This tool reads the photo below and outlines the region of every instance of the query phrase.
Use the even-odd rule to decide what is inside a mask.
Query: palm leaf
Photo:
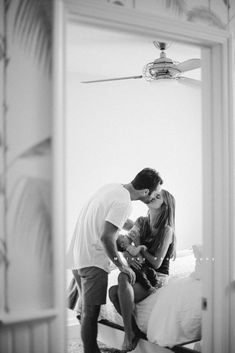
[[[125,5],[122,1],[116,0],[118,1],[113,1],[112,4],[119,5],[120,6],[124,6]]]
[[[11,2],[13,0],[3,0],[5,1],[0,1],[0,11],[3,12],[3,11],[7,13]]]
[[[181,14],[185,13],[186,9],[186,2],[183,0],[165,0],[165,4],[166,8],[170,8],[174,10],[174,11],[180,15],[183,15]]]
[[[197,7],[187,12],[187,19],[192,22],[197,21],[197,20],[205,22],[206,24],[215,26],[220,28],[225,29],[225,25],[217,15],[205,6],[200,6],[202,7]]]
[[[230,8],[230,0],[223,0],[224,3],[229,10]]]
[[[43,64],[50,72],[51,68],[52,56],[52,22],[53,4],[52,0],[20,0],[17,7],[14,22],[14,32],[15,36],[20,37],[27,50],[34,51],[35,56],[41,64]]]
[[[35,145],[28,149],[19,156],[18,158],[28,158],[38,156],[42,156],[47,155],[50,153],[51,149],[51,138],[46,138],[41,142]]]
[[[12,237],[13,248],[17,249],[20,245],[25,244],[25,248],[28,252],[27,256],[35,259],[46,271],[50,271],[52,264],[52,244],[51,221],[51,213],[50,196],[51,186],[49,181],[37,178],[25,177],[18,180],[11,204],[13,200],[16,207],[12,209],[14,213]]]
[[[6,244],[1,238],[0,240],[0,266],[3,262],[6,265],[10,264],[9,263],[9,261],[6,254],[7,254],[7,251]]]

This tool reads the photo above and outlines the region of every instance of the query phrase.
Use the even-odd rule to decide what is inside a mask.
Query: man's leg
[[[73,269],[75,270],[72,270],[73,275],[76,281],[78,292],[78,299],[76,307],[77,313],[78,316],[76,317],[80,320],[79,321],[81,320],[82,308],[82,297],[81,282],[81,278],[77,270]]]
[[[103,270],[96,267],[93,266],[84,268],[78,270],[78,273],[81,279],[82,299],[82,309],[81,332],[81,337],[83,342],[84,348],[84,353],[101,353],[97,344],[97,329],[98,325],[97,323],[101,305],[106,303],[106,294],[107,290],[108,274]]]
[[[81,337],[83,342],[84,348],[84,353],[100,353],[99,346],[98,348],[97,341],[97,328],[98,326],[97,322],[100,310],[100,305],[89,305],[85,304],[82,308],[82,312],[81,331]]]

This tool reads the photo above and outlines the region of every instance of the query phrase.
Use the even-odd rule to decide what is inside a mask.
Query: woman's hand
[[[131,266],[137,270],[140,270],[141,268],[141,264],[138,260],[138,255],[135,257],[131,256],[126,252],[123,253],[123,254],[129,266]]]

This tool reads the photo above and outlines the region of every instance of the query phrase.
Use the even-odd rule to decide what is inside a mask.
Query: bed
[[[134,352],[137,353],[152,353],[181,352],[189,352],[188,348],[186,348],[185,343],[195,342],[195,344],[191,344],[191,348],[199,347],[199,342],[201,338],[201,290],[200,269],[198,265],[201,257],[199,249],[199,246],[193,246],[193,249],[185,250],[178,252],[176,260],[171,262],[170,266],[171,270],[168,284],[158,290],[136,305],[135,314],[137,325],[143,333],[143,337],[139,342]],[[122,318],[117,312],[107,296],[107,304],[102,306],[99,319],[99,340],[108,345],[120,349],[123,339],[123,323]],[[109,274],[109,287],[116,284],[119,271],[115,269]]]

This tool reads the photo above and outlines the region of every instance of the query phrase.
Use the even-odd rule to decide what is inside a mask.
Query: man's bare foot
[[[130,339],[125,333],[124,341],[122,347],[122,351],[124,352],[128,352],[134,350],[136,347],[139,339],[138,335],[137,337],[134,333],[132,333]]]
[[[124,339],[124,341],[122,345],[122,350],[123,352],[127,352],[132,350],[132,341],[133,337],[130,338],[126,335],[128,334],[125,334]]]
[[[132,341],[132,345],[133,349],[133,351],[136,347],[140,338],[141,337],[139,337],[136,335],[135,335]]]

